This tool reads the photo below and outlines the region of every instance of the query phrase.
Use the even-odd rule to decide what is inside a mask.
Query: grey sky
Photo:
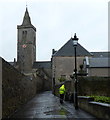
[[[77,33],[77,35],[79,39],[79,43],[89,51],[91,52],[96,51],[107,51],[108,49],[108,0],[27,0],[28,9],[31,19],[32,24],[36,27],[37,31],[36,33],[37,37],[36,42],[37,40],[37,48],[36,50],[37,60],[50,60],[53,48],[57,50],[63,45],[70,39],[72,34]],[[9,61],[13,61],[14,60],[12,59],[17,57],[17,25],[21,25],[24,15],[26,7],[26,0],[2,0],[4,1],[0,1],[0,50],[0,56],[2,56],[5,60]]]

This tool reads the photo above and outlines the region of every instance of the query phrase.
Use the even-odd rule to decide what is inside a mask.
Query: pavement
[[[35,120],[33,119],[38,120],[57,120],[55,119],[60,120],[60,119],[63,120],[98,120],[95,117],[84,111],[80,109],[76,110],[75,109],[73,105],[73,103],[65,102],[65,100],[63,104],[60,104],[59,99],[58,97],[53,95],[51,91],[48,91],[38,94],[26,104],[15,113],[11,118],[17,118],[25,120],[23,119],[25,118],[29,118]]]

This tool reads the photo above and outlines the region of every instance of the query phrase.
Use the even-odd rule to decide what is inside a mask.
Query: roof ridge
[[[57,51],[58,52],[71,40],[69,39],[62,47],[53,54],[53,57],[56,53],[57,55]]]
[[[53,56],[74,56],[74,47],[72,43],[73,43],[72,40],[73,39],[69,39],[58,51],[53,54]],[[82,46],[78,43],[77,48],[77,56],[91,56],[93,55]]]
[[[95,52],[90,52],[93,53],[109,53],[110,51],[97,51]]]

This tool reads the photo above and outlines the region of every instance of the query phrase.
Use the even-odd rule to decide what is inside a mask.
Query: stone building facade
[[[72,37],[62,48],[57,51],[53,50],[52,61],[52,74],[53,80],[56,80],[52,82],[56,84],[58,84],[61,82],[58,79],[62,77],[66,79],[67,80],[71,79],[70,76],[71,75],[73,74],[75,67],[75,63],[74,65],[75,61],[74,63],[75,57],[73,56],[75,56],[73,43],[72,41]],[[80,67],[79,66],[83,64],[83,59],[84,61],[85,56],[92,57],[92,54],[89,52],[83,47],[78,43],[77,48],[77,71],[81,70],[80,69]]]
[[[84,67],[82,69],[84,74],[83,75],[91,76],[106,77],[110,76],[109,72],[110,68],[109,59],[110,52],[91,52],[87,51],[83,46],[81,46],[78,42],[76,55],[77,57],[77,73],[80,74],[81,68],[80,66]],[[74,48],[72,40],[72,38],[70,38],[65,45],[61,47],[58,51],[55,51],[53,48],[52,61],[52,83],[53,87],[58,84],[61,83],[60,79],[63,78],[65,80],[71,80],[71,78],[70,76],[74,74],[75,64],[75,57]],[[88,64],[89,61],[89,66]],[[88,58],[88,62],[87,60]]]
[[[92,52],[93,56],[92,58],[85,57],[84,60],[83,64],[85,72],[86,71],[89,77],[90,76],[99,76],[102,77],[100,76],[105,77],[109,77],[110,75],[109,70],[110,72],[110,63],[109,65],[110,57],[109,59],[110,52]]]

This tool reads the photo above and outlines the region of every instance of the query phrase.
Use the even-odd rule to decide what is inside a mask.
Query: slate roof
[[[18,29],[21,28],[33,28],[36,32],[36,28],[31,24],[31,19],[29,15],[29,13],[27,7],[26,8],[26,9],[23,20],[22,25],[18,25],[17,27]]]
[[[54,56],[75,56],[74,52],[74,48],[72,39],[69,40],[69,41],[56,52],[52,55]],[[77,48],[77,56],[90,56],[93,55],[89,52],[83,47],[78,43]]]
[[[110,63],[109,65],[110,58],[89,58],[89,67],[92,68],[110,68]]]
[[[91,52],[93,55],[93,57],[110,57],[110,52]]]
[[[14,64],[14,62],[8,62],[9,64],[13,66]]]
[[[43,68],[50,69],[51,67],[51,61],[40,61],[38,62],[34,62],[33,67],[35,69],[39,68]]]

